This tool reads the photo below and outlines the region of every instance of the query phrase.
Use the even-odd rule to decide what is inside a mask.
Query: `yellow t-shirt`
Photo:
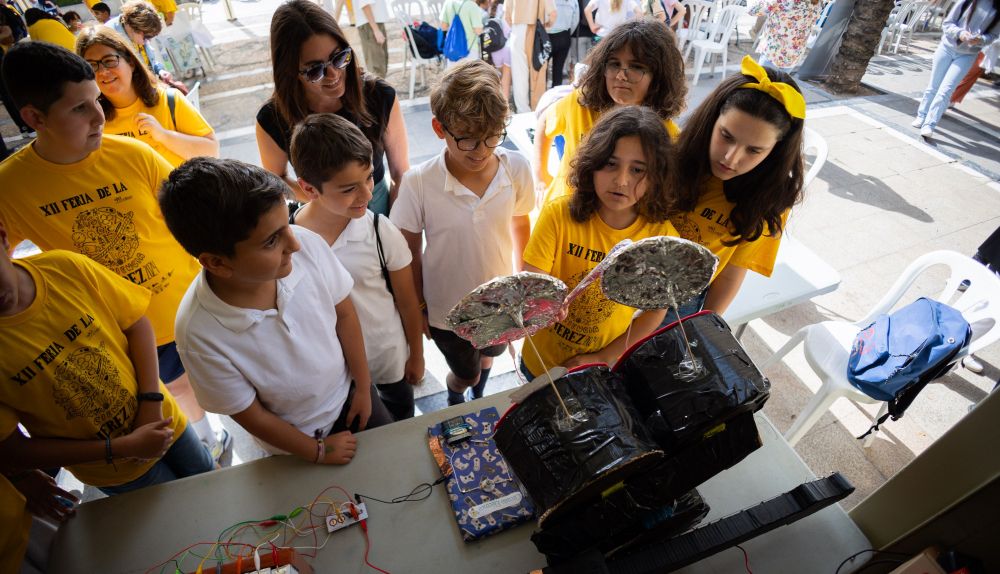
[[[50,19],[42,19],[28,27],[28,33],[31,40],[50,42],[61,46],[75,53],[76,38],[68,29],[65,25],[58,21]]]
[[[729,215],[735,205],[726,198],[723,189],[723,181],[711,176],[693,212],[676,214],[671,219],[681,237],[700,244],[712,251],[720,259],[713,279],[729,264],[748,269],[769,277],[773,269],[780,242],[780,236],[769,236],[766,232],[753,242],[741,242],[732,246],[724,245],[723,241],[729,241],[733,239],[729,225]],[[783,222],[787,220],[787,210],[782,216]]]
[[[158,12],[165,14],[176,12],[178,9],[175,0],[150,0],[152,4]]]
[[[12,246],[27,238],[43,250],[65,249],[83,254],[152,292],[152,302],[147,314],[154,327],[158,346],[173,341],[176,310],[190,283],[200,270],[200,266],[176,241],[167,228],[157,203],[156,192],[172,167],[147,145],[130,138],[105,135],[101,147],[82,161],[68,165],[55,164],[42,159],[29,144],[0,164],[0,220],[6,225]]]
[[[64,251],[55,251],[13,261],[30,273],[36,288],[35,298],[28,308],[16,315],[0,318],[0,372],[6,384],[0,386],[0,436],[7,437],[21,422],[33,437],[91,440],[119,437],[129,433],[138,407],[136,377],[123,330],[131,326],[144,315],[150,300],[149,291],[125,280],[82,256]],[[123,459],[110,466],[103,460],[67,467],[80,481],[95,486],[119,485],[141,477],[156,461],[137,462]],[[187,422],[162,382],[159,392],[164,394],[163,417],[173,416],[174,438],[179,438]]]
[[[31,516],[26,510],[26,501],[24,497],[4,476],[0,475],[0,531],[0,572],[19,572],[22,565],[27,547],[32,520]]]
[[[565,282],[571,290],[600,262],[614,245],[627,238],[635,240],[656,236],[678,236],[671,222],[652,223],[640,218],[628,228],[619,230],[609,226],[596,214],[583,224],[572,221],[569,211],[569,195],[552,200],[543,207],[524,252],[524,261]],[[535,334],[532,338],[548,368],[561,364],[575,355],[599,351],[625,332],[631,322],[635,309],[608,300],[600,290],[599,282],[594,282],[573,302],[565,319]],[[527,367],[536,376],[545,371],[533,351],[528,351],[526,345],[523,357]]]
[[[584,137],[589,133],[600,117],[600,113],[579,105],[579,91],[574,89],[571,93],[561,99],[546,110],[547,117],[545,135],[550,139],[562,134],[565,141],[559,171],[546,191],[545,203],[562,196],[571,194],[572,190],[567,183],[567,178],[570,172],[570,163]],[[663,123],[672,138],[676,138],[681,132],[671,119],[667,119]]]
[[[139,131],[136,118],[139,113],[146,113],[151,115],[166,129],[194,136],[207,136],[213,132],[212,128],[203,117],[180,92],[172,88],[157,87],[160,96],[156,105],[152,108],[148,107],[139,99],[129,106],[115,109],[115,117],[105,123],[104,133],[136,138],[148,144],[175,168],[186,160],[153,139],[149,133]],[[171,117],[168,104],[167,90],[173,91],[175,106],[174,114],[175,125]]]

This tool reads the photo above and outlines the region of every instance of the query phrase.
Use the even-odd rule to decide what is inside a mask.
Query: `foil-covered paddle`
[[[601,278],[601,288],[606,297],[610,300],[642,310],[664,309],[684,302],[701,293],[708,285],[719,261],[711,251],[699,244],[677,237],[658,236],[640,240],[609,256],[612,260]]]
[[[556,319],[567,293],[567,286],[560,280],[547,275],[529,272],[521,272],[510,276],[498,277],[476,288],[451,309],[446,318],[447,324],[461,337],[467,340],[479,349],[499,344],[506,344],[532,334],[552,324]]]

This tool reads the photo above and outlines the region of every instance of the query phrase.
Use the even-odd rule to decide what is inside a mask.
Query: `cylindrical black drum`
[[[666,326],[630,348],[614,367],[615,372],[620,374],[645,428],[668,454],[697,442],[735,416],[760,409],[769,395],[769,382],[751,360],[724,320],[710,310],[683,318],[685,338],[678,322]],[[692,366],[688,343],[694,360]]]
[[[655,465],[663,459],[663,454],[644,431],[635,425],[637,415],[630,404],[617,376],[607,366],[589,366],[569,373],[555,383],[574,418],[569,422],[551,386],[547,385],[510,408],[498,424],[494,438],[499,449],[538,507],[540,526],[597,496],[603,491],[628,477]]]

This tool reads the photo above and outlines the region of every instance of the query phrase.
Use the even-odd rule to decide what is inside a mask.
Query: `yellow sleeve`
[[[26,501],[22,494],[4,477],[0,475],[0,524],[4,524],[0,531],[0,572],[19,572],[23,562],[29,539],[32,518],[26,510]]]
[[[103,302],[115,317],[118,325],[122,330],[129,328],[144,315],[149,307],[151,296],[151,291],[133,283],[115,274],[105,267],[75,253],[66,252],[66,254],[79,268],[82,276],[87,278],[91,292],[95,299]]]
[[[173,167],[166,159],[152,148],[142,142],[138,143],[142,143],[143,151],[146,157],[146,161],[149,167],[148,171],[150,175],[150,189],[153,194],[154,198],[158,198],[159,190],[161,185],[168,177]]]
[[[523,259],[525,263],[538,268],[547,273],[551,273],[554,266],[558,240],[558,211],[561,207],[561,202],[550,202],[543,207],[531,234],[523,255]]]
[[[674,123],[672,119],[667,119],[664,123],[669,135],[671,136],[672,140],[676,140],[679,136],[681,131],[679,127]]]
[[[16,411],[8,405],[0,403],[0,441],[4,440],[14,432],[20,420]]]
[[[212,133],[213,129],[207,122],[197,109],[184,97],[178,92],[175,102],[176,131],[184,134],[203,137]]]
[[[572,100],[578,96],[575,90],[550,106],[546,111],[546,128],[545,133],[546,137],[551,138],[564,133],[566,129],[566,119],[569,115],[569,108],[572,104]]]
[[[775,236],[763,235],[755,241],[748,243],[741,243],[735,250],[728,263],[751,270],[767,277],[771,276],[779,247],[780,247],[781,235]],[[784,230],[790,211],[786,211],[782,216]]]

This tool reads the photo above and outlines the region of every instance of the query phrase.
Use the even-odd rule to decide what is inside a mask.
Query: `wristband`
[[[322,438],[316,437],[317,447],[317,454],[315,462],[317,464],[321,463],[325,455],[325,442]]]

